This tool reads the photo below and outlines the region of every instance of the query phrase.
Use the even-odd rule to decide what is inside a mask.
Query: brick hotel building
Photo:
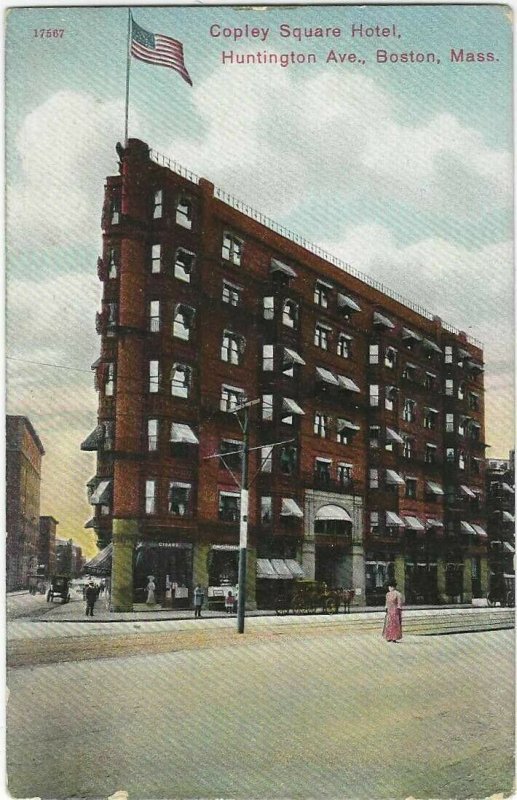
[[[97,472],[88,485],[94,515],[87,525],[95,528],[100,546],[113,545],[112,598],[114,610],[125,610],[144,600],[148,574],[156,578],[159,602],[189,605],[196,582],[208,587],[209,599],[237,581],[240,493],[233,476],[240,471],[243,436],[236,410],[244,400],[261,400],[249,409],[249,538],[247,602],[268,607],[280,582],[300,575],[357,590],[357,603],[381,603],[387,578],[395,577],[408,602],[465,602],[487,590],[488,575],[485,518],[483,354],[479,344],[419,307],[415,307],[200,179],[151,152],[145,143],[131,138],[125,150],[119,144],[120,174],[107,179],[102,220],[104,245],[97,272],[103,284],[102,308],[96,317],[102,352],[93,366],[99,396],[98,423],[81,448],[97,451]]]

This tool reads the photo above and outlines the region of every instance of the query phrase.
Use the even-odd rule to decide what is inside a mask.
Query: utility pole
[[[249,439],[249,406],[245,404],[244,409],[244,419],[242,427],[243,433],[243,446],[241,472],[240,528],[239,547],[238,584],[237,629],[239,634],[244,633],[244,627],[246,591],[247,549],[249,492],[248,481]]]

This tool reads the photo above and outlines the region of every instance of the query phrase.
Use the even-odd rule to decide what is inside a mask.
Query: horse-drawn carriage
[[[284,583],[277,595],[275,611],[279,615],[285,615],[291,612],[295,614],[338,613],[342,605],[344,613],[350,613],[350,606],[355,594],[354,590],[341,588],[329,589],[325,583],[308,580],[298,580]]]

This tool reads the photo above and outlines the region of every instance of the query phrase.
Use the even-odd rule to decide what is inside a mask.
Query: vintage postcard
[[[512,10],[505,5],[271,5],[16,7],[6,11],[7,365],[6,429],[7,785],[11,797],[151,799],[221,798],[383,800],[509,797],[514,782],[514,319],[513,296]]]

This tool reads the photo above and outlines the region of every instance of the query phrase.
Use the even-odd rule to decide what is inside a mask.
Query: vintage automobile
[[[275,610],[278,615],[290,614],[291,610],[294,614],[338,613],[342,605],[344,613],[350,613],[350,606],[355,594],[354,590],[341,588],[329,589],[325,583],[305,579],[281,583],[285,584],[279,590]]]
[[[53,575],[50,580],[50,586],[47,593],[47,602],[52,602],[56,596],[62,599],[62,605],[70,601],[70,579],[68,576],[60,575]]]

